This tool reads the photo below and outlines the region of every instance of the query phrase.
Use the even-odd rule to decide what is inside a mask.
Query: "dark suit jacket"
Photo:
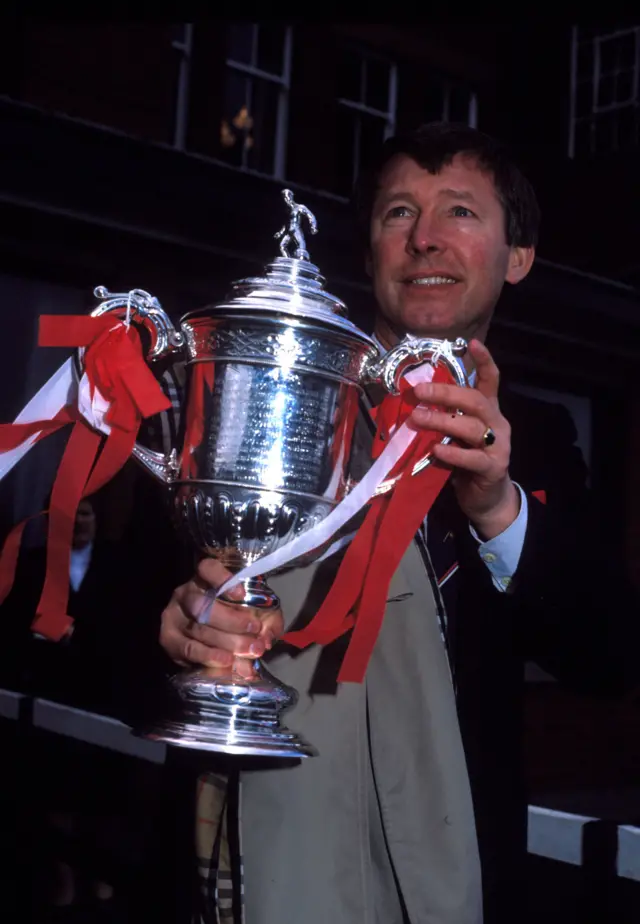
[[[451,644],[459,716],[471,783],[483,870],[487,924],[525,919],[517,916],[522,897],[522,881],[526,849],[527,800],[524,785],[522,758],[524,664],[530,659],[573,689],[602,694],[622,694],[640,684],[640,622],[636,598],[622,568],[607,555],[606,539],[594,527],[585,463],[575,443],[576,433],[572,420],[565,408],[504,391],[500,407],[512,426],[511,476],[528,494],[528,524],[521,559],[508,593],[496,590],[449,485],[441,494],[429,515],[429,548],[452,530],[460,568],[456,578]],[[531,495],[534,491],[546,491],[546,505]]]

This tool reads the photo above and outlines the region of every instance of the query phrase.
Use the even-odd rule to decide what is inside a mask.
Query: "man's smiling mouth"
[[[423,275],[412,277],[405,280],[405,283],[410,285],[427,286],[449,285],[456,284],[459,280],[451,276],[435,274],[431,275],[427,274]]]

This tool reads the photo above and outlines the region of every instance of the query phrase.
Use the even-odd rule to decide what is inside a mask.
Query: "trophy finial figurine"
[[[280,241],[280,251],[283,257],[308,260],[309,255],[306,249],[306,243],[301,227],[301,219],[306,218],[309,224],[309,230],[312,235],[317,233],[317,222],[313,213],[304,205],[296,202],[292,191],[284,188],[282,195],[290,211],[289,221],[273,236]],[[296,246],[292,254],[290,250],[292,244]]]

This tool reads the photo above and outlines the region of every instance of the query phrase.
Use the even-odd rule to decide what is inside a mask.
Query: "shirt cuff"
[[[528,504],[526,495],[519,484],[515,483],[520,495],[520,509],[517,517],[509,527],[497,536],[483,543],[474,528],[470,525],[471,534],[478,543],[478,553],[490,572],[494,586],[501,592],[507,591],[518,565],[524,544],[528,518]]]

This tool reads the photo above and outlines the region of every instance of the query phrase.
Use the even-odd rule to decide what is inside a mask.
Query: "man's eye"
[[[387,214],[386,218],[400,218],[409,217],[411,213],[409,208],[405,206],[397,206],[392,208],[391,208]]]
[[[452,207],[452,214],[456,217],[474,217],[474,213],[466,207],[459,205]]]

